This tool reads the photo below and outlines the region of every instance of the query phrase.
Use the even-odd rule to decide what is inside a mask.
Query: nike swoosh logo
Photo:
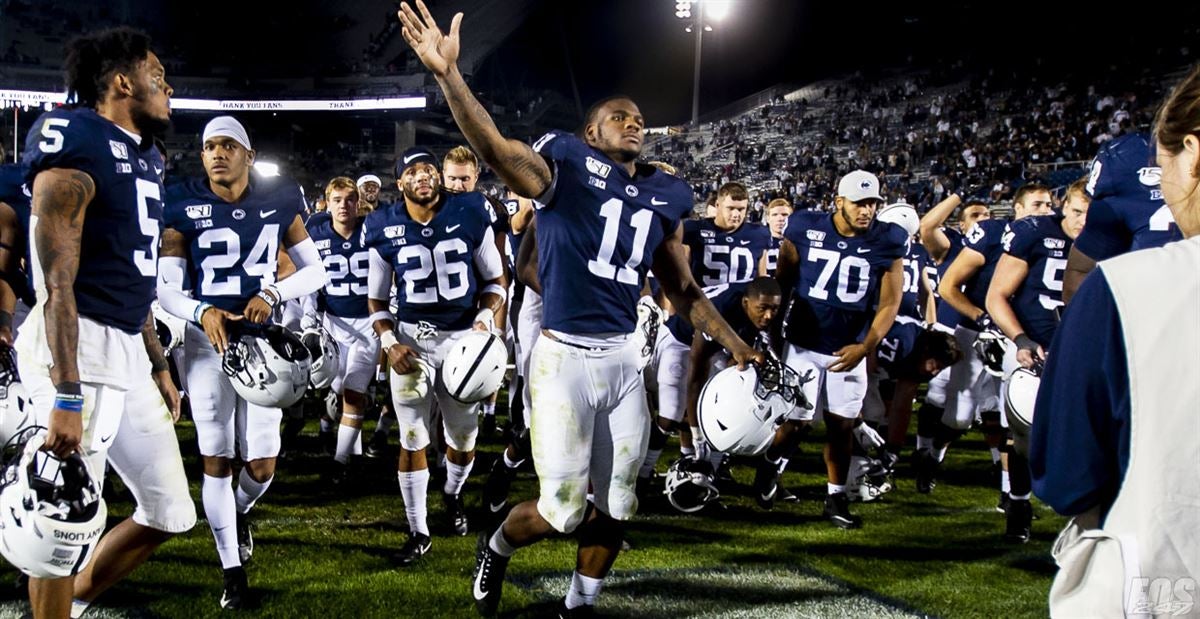
[[[740,245],[744,246],[750,244],[751,241],[747,240],[742,240],[744,241],[740,241]]]
[[[493,503],[489,502],[489,510],[493,513],[497,513],[503,509],[506,505],[508,501],[503,501],[499,503]]]
[[[868,253],[872,250],[863,248],[857,248],[856,251],[857,253],[862,254]]]
[[[424,154],[422,153],[417,153],[404,158],[404,162],[406,166],[409,163],[413,160],[422,156]]]
[[[264,219],[273,215],[277,212],[277,209],[272,209],[274,210],[261,212],[260,211],[259,215],[261,219]]]
[[[655,197],[650,200],[652,205],[659,206],[666,205],[669,203],[666,201],[661,201],[657,198]]]
[[[482,589],[481,584],[483,573],[482,566],[478,566],[476,570],[476,574],[473,585],[473,596],[475,600],[484,600],[487,596],[487,592]]]
[[[102,437],[100,440],[101,444],[107,444],[113,437],[112,433],[106,437]]]
[[[447,226],[446,229],[446,233],[451,233],[458,229],[462,225],[460,224],[452,226]]]

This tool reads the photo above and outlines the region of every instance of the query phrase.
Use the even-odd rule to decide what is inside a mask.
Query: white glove
[[[317,314],[306,314],[301,317],[300,326],[302,331],[319,327],[321,324],[321,320]]]
[[[885,442],[883,438],[878,432],[865,423],[862,423],[855,427],[853,431],[856,439],[864,450],[870,451],[872,449],[882,447]]]

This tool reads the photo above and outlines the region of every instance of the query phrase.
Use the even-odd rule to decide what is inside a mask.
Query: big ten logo
[[[1182,616],[1189,613],[1194,609],[1198,590],[1196,580],[1189,577],[1172,579],[1163,577],[1158,578],[1139,577],[1130,579],[1130,586],[1126,600],[1126,615]]]

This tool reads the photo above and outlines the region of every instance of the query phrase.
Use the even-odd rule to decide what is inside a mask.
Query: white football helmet
[[[399,405],[414,405],[420,403],[433,392],[434,380],[435,373],[431,366],[423,360],[418,358],[414,358],[409,361],[416,369],[405,374],[398,374],[393,367],[390,371],[390,386],[393,402]]]
[[[711,377],[702,389],[696,406],[701,432],[714,449],[731,454],[756,455],[765,451],[773,439],[776,428],[795,407],[811,408],[799,386],[812,377],[800,378],[795,372],[778,361],[770,358],[763,364],[750,366],[743,372],[732,366]]]
[[[1010,376],[1005,394],[1005,410],[1014,441],[1014,446],[1019,453],[1027,454],[1037,395],[1041,379],[1041,367],[1036,365],[1032,369],[1019,368]]]
[[[168,355],[177,348],[183,345],[185,335],[186,321],[164,310],[156,299],[151,307],[155,321],[156,331],[161,345],[164,351]]]
[[[683,457],[670,464],[664,483],[665,487],[664,491],[671,505],[683,513],[694,513],[700,511],[710,503],[719,499],[719,492],[714,482],[712,472],[707,462],[697,461],[691,458]]]
[[[973,343],[973,347],[984,365],[986,371],[994,377],[1003,377],[1003,361],[1005,353],[1005,344],[1006,340],[1003,334],[993,329],[984,329],[977,337]]]
[[[297,335],[277,325],[262,325],[240,324],[235,328],[241,330],[230,341],[223,358],[222,367],[238,395],[247,401],[264,407],[283,408],[290,406],[300,399],[309,383],[311,360],[308,350]]]
[[[906,203],[898,202],[886,206],[879,210],[876,216],[876,220],[896,224],[904,228],[910,237],[914,236],[918,233],[920,225],[920,218],[915,208]]]
[[[310,385],[316,389],[323,389],[331,386],[339,371],[340,352],[338,344],[324,328],[318,326],[305,329],[300,336],[301,340],[308,351],[311,359],[310,374]]]
[[[450,396],[461,403],[474,403],[484,400],[499,390],[507,369],[507,348],[502,339],[492,333],[480,331],[471,331],[455,340],[446,354],[442,365],[441,380]]]
[[[49,452],[39,451],[44,442],[44,428],[35,427],[14,439],[24,442],[4,471],[0,496],[0,553],[13,565],[30,577],[57,578],[73,576],[86,567],[105,528],[107,513],[101,490],[101,479],[94,474],[84,457],[79,452],[61,460]]]
[[[22,383],[16,381],[3,390],[4,394],[0,401],[0,445],[8,444],[9,440],[23,430],[34,424],[34,418],[25,388]]]
[[[649,297],[643,297],[637,304],[637,314],[638,318],[635,330],[632,335],[633,343],[639,352],[639,369],[645,369],[652,357],[660,328],[664,321],[662,309]]]

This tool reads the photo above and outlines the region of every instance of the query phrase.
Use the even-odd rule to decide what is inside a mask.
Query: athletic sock
[[[509,457],[507,449],[503,453],[503,459],[505,467],[511,470],[514,470],[518,468],[524,463],[525,459],[517,460],[513,460]]]
[[[229,477],[214,477],[204,474],[202,482],[202,503],[206,518],[212,531],[223,569],[241,566],[236,529],[236,516],[234,492]]]
[[[827,491],[829,495],[841,493],[845,493],[846,489],[845,485],[834,484],[832,483],[827,483]]]
[[[447,461],[447,472],[443,490],[448,495],[457,495],[461,493],[466,482],[473,467],[474,461],[473,459],[465,465],[460,465]]]
[[[1011,490],[1010,473],[1006,470],[1001,471],[1001,490],[1006,493]]]
[[[503,526],[497,528],[489,540],[488,545],[491,550],[504,557],[510,557],[515,553],[517,549],[509,543],[507,539],[502,532]]]
[[[398,480],[410,529],[413,534],[419,534],[429,535],[429,530],[427,524],[427,488],[430,476],[428,468],[410,472],[398,472]]]
[[[585,576],[576,571],[573,574],[571,584],[565,599],[565,605],[568,610],[582,606],[594,606],[596,598],[601,590],[603,583],[602,579]]]
[[[337,440],[334,458],[337,462],[344,464],[348,462],[349,458],[354,452],[354,448],[359,441],[361,433],[361,428],[356,428],[343,424],[339,424],[337,432]],[[344,415],[345,418],[350,415]]]
[[[236,490],[236,502],[237,512],[241,514],[245,514],[249,512],[255,504],[265,493],[273,481],[273,476],[262,482],[258,482],[251,477],[247,468],[243,468],[239,477],[238,486]]]

